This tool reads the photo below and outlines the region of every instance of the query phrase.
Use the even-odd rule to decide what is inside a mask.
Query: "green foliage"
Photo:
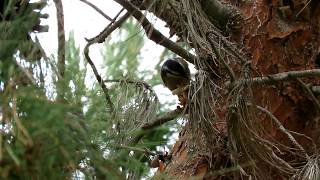
[[[107,109],[105,99],[100,86],[96,82],[93,87],[87,87],[86,81],[90,75],[86,69],[87,65],[81,57],[81,53],[74,40],[72,32],[66,44],[66,70],[63,78],[58,80],[54,64],[50,59],[43,60],[39,58],[39,54],[29,50],[29,48],[36,49],[35,43],[30,39],[29,34],[37,24],[39,20],[39,15],[33,20],[34,12],[25,10],[14,15],[2,16],[10,19],[0,20],[0,59],[5,61],[0,61],[0,179],[69,179],[80,173],[87,179],[140,179],[149,173],[148,160],[142,151],[131,150],[148,148],[155,151],[157,147],[165,145],[171,132],[166,125],[151,131],[142,131],[140,127],[145,123],[154,120],[160,109],[157,97],[152,88],[142,81],[145,74],[159,78],[158,74],[139,70],[140,54],[144,39],[133,20],[129,20],[121,29],[116,40],[109,41],[103,54],[104,58],[103,64],[107,68],[103,76],[116,81],[106,82],[110,91],[110,95],[116,108],[116,113],[110,115]],[[57,101],[52,97],[48,97],[48,94],[55,94],[59,88],[65,97],[63,102]],[[14,6],[13,1],[2,1],[0,10]],[[36,75],[43,71],[49,72],[41,79]],[[46,81],[47,86],[43,86],[42,81]],[[142,139],[137,138],[143,135]]]
[[[125,147],[123,151],[119,146],[127,145],[132,146],[136,146],[142,149],[147,147],[151,150],[156,150],[156,146],[165,145],[167,141],[164,135],[169,136],[172,132],[166,127],[159,128],[151,132],[140,132],[139,128],[145,123],[149,121],[154,120],[159,109],[158,100],[152,89],[148,89],[142,82],[150,83],[157,78],[154,78],[148,81],[144,76],[156,76],[159,80],[159,74],[149,71],[139,70],[139,65],[141,60],[140,53],[145,39],[132,18],[113,36],[117,38],[114,42],[111,38],[105,45],[105,49],[102,53],[104,58],[104,66],[107,67],[106,72],[103,76],[106,77],[109,86],[111,97],[117,110],[116,114],[113,116],[106,117],[105,103],[103,99],[90,97],[91,102],[87,113],[88,117],[96,127],[106,127],[101,129],[101,133],[95,133],[96,137],[100,142],[105,144],[105,148],[109,150],[109,155],[114,161],[119,162],[122,172],[128,176],[136,177],[133,179],[140,179],[137,177],[146,176],[150,169],[146,167],[146,159],[143,153],[139,152],[130,152]],[[90,94],[93,96],[102,96],[101,92],[98,94],[101,88],[97,85]],[[143,138],[138,144],[132,143],[135,137],[138,137],[141,133],[145,134]],[[118,145],[116,149],[112,148],[114,144]],[[106,125],[101,125],[103,121]]]
[[[10,76],[18,70],[17,66],[14,62],[14,54],[17,53],[21,56],[26,56],[25,52],[29,52],[31,54],[33,46],[33,42],[29,40],[30,38],[28,33],[32,31],[34,27],[38,25],[40,16],[40,13],[33,11],[41,9],[41,7],[36,7],[29,5],[28,1],[14,0],[2,0],[0,3],[0,38],[0,69],[1,67],[0,76],[0,82],[5,83]],[[29,57],[26,59],[34,59]]]
[[[105,43],[105,49],[102,54],[105,60],[105,67],[107,67],[106,76],[111,79],[114,78],[130,78],[134,79],[138,77],[139,71],[138,73],[138,69],[140,62],[140,52],[144,44],[144,38],[141,34],[139,29],[138,29],[136,24],[131,17],[126,24],[124,24],[117,34],[114,35],[117,39],[114,41],[109,40],[109,41]]]

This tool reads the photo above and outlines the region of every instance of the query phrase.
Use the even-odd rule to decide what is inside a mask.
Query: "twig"
[[[297,80],[302,87],[309,95],[315,106],[317,110],[317,113],[320,113],[320,104],[318,100],[315,96],[311,89],[299,78],[297,78]]]
[[[286,134],[290,141],[304,154],[307,159],[310,159],[309,155],[307,154],[305,150],[295,139],[291,134],[281,123],[271,112],[266,109],[262,107],[257,105],[257,109],[267,114],[276,124],[281,131],[285,134]]]
[[[279,81],[286,81],[304,77],[320,77],[320,69],[313,69],[309,70],[297,71],[292,71],[275,74],[261,77],[258,77],[250,79],[241,79],[231,84],[231,87],[235,87],[235,85],[247,83],[251,83],[253,85],[269,84],[273,84]]]
[[[309,0],[305,5],[302,9],[301,7],[301,10],[295,15],[295,19],[299,18],[298,17],[305,9],[310,3],[312,0]]]
[[[92,38],[86,38],[87,42],[94,41],[95,38],[98,38],[102,36],[103,34],[107,34],[108,35],[106,32],[106,31],[110,31],[112,32],[118,27],[126,20],[127,20],[127,18],[131,16],[129,15],[131,14],[127,13],[123,16],[117,21],[118,22],[116,23],[120,25],[115,26],[113,30],[110,29],[110,28],[122,12],[123,12],[124,8],[122,8],[118,13],[112,20],[105,29],[96,36]],[[103,41],[105,39],[104,37]]]
[[[294,131],[289,130],[287,131],[295,135],[303,137],[307,139],[312,143],[314,151],[315,153],[317,150],[317,146],[311,137],[308,136],[304,134],[299,133]]]
[[[117,19],[124,10],[124,8],[122,8],[111,21],[109,25],[107,27],[111,26]]]
[[[160,126],[161,125],[174,119],[179,116],[182,112],[182,110],[180,109],[175,109],[175,110],[167,112],[163,115],[160,116],[153,121],[148,123],[144,123],[146,124],[142,125],[141,130],[136,136],[132,138],[131,142],[128,144],[132,145],[136,144],[142,139],[144,135],[151,131],[153,129]]]
[[[94,73],[96,78],[102,89],[104,93],[106,101],[108,104],[110,108],[110,112],[113,113],[114,113],[114,106],[111,100],[111,97],[109,95],[109,91],[101,77],[96,68],[94,64],[89,55],[88,43],[85,49],[84,50],[84,54],[86,59],[90,65]]]
[[[104,30],[95,37],[90,39],[86,39],[90,42],[86,45],[89,46],[90,46],[95,43],[100,43],[104,42],[105,39],[115,30],[122,25],[122,23],[126,21],[130,16],[130,12],[129,14],[128,12],[124,15],[117,21],[112,25],[111,26],[107,26]]]
[[[177,117],[182,113],[181,109],[175,109],[177,110],[170,111],[161,116],[160,116],[155,120],[151,122],[146,123],[140,128],[145,129],[152,129],[161,125],[176,118]]]
[[[108,20],[110,21],[114,20],[106,14],[100,9],[96,6],[90,2],[89,2],[86,0],[79,0],[82,2],[88,5],[94,9]]]
[[[113,0],[115,1],[121,5],[129,12],[131,12],[134,17],[141,25],[145,31],[148,36],[148,38],[158,44],[162,45],[183,58],[189,62],[193,64],[196,58],[195,56],[176,44],[168,38],[164,36],[161,32],[154,28],[154,27],[143,14],[138,8],[128,1],[124,0]]]
[[[116,22],[111,26],[106,28],[97,36],[89,40],[84,49],[84,54],[86,59],[90,65],[94,73],[96,78],[100,85],[104,93],[106,101],[110,107],[110,110],[113,114],[114,110],[114,106],[109,95],[109,91],[97,70],[94,64],[89,55],[89,48],[92,44],[97,43],[101,43],[116,29],[131,15],[128,13],[127,13],[123,16]]]

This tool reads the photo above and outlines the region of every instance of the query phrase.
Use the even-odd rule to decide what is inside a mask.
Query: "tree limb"
[[[153,121],[148,123],[146,123],[143,125],[142,125],[141,129],[138,134],[134,137],[132,139],[130,143],[128,144],[132,145],[137,144],[143,137],[144,136],[153,129],[160,126],[161,125],[172,120],[176,118],[182,113],[182,109],[175,109],[175,110],[167,112],[165,114],[158,117]]]
[[[130,17],[130,13],[126,12],[128,13],[125,14],[117,21],[112,25],[110,27],[109,25],[100,33],[95,37],[87,40],[89,41],[88,44],[85,46],[87,47],[88,45],[88,47],[95,43],[100,43],[104,42],[104,41],[112,32],[118,28]]]
[[[100,9],[95,5],[90,2],[89,2],[86,0],[79,0],[82,2],[88,5],[94,9],[108,20],[111,21],[113,21],[113,19],[106,14]]]
[[[156,119],[154,121],[145,123],[141,128],[144,129],[152,129],[161,125],[176,118],[177,117],[182,113],[181,109],[176,109],[172,111],[170,111],[168,112],[161,116],[160,116]]]
[[[94,64],[89,55],[89,48],[92,44],[96,43],[100,43],[104,42],[104,40],[126,20],[130,15],[131,14],[127,13],[126,14],[119,19],[119,20],[109,27],[109,26],[103,30],[100,34],[93,38],[89,40],[84,49],[84,54],[86,59],[90,65],[94,73],[96,78],[102,89],[104,93],[106,101],[110,107],[110,110],[113,114],[114,110],[114,106],[109,95],[109,91],[100,75],[97,70]]]
[[[242,84],[249,83],[253,85],[257,85],[272,84],[276,83],[280,81],[286,81],[295,79],[299,78],[308,77],[320,77],[320,69],[310,69],[312,70],[294,71],[284,72],[276,74],[260,77],[258,77],[250,79],[241,79],[231,84],[230,83],[231,87],[235,87],[237,85]]]
[[[161,32],[155,29],[154,27],[143,14],[138,8],[128,1],[124,0],[113,0],[115,1],[124,7],[128,12],[132,13],[133,17],[139,22],[145,31],[147,35],[148,38],[153,41],[157,44],[159,44],[165,47],[183,58],[187,61],[193,64],[196,58],[195,56],[176,44],[168,38],[164,36]]]

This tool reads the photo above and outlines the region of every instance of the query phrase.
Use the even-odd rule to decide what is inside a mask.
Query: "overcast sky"
[[[65,23],[66,39],[68,39],[69,32],[73,31],[76,44],[80,46],[81,52],[86,44],[85,38],[90,38],[99,34],[110,22],[88,5],[78,0],[62,0],[63,4]],[[39,34],[38,36],[48,55],[53,54],[57,54],[57,32],[56,9],[52,0],[49,2],[49,6],[42,11],[49,14],[49,19],[43,20],[41,24],[45,25],[49,25],[49,32]],[[159,55],[163,52],[164,48],[149,40],[147,40],[141,52],[142,60],[141,66],[140,68],[148,70],[152,70],[159,60]],[[122,7],[112,0],[87,0],[99,7],[105,14],[113,18],[120,10]],[[90,47],[90,54],[98,70],[102,62],[101,49],[102,45],[95,45]],[[167,89],[159,86],[154,88],[161,102],[177,100],[176,98],[167,98],[172,93]],[[169,36],[169,30],[164,27],[164,23],[151,15],[147,16],[159,31],[160,30],[164,35]],[[90,79],[95,79],[92,73]],[[140,32],[144,34],[144,31]]]

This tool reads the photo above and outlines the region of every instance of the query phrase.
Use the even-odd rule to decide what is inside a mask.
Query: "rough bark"
[[[267,77],[274,74],[291,71],[301,71],[319,68],[320,38],[320,3],[315,0],[310,1],[280,0],[267,1],[263,0],[247,1],[224,0],[226,1],[209,0],[211,1],[200,1],[203,17],[204,27],[208,22],[214,25],[204,28],[207,32],[199,32],[200,27],[189,27],[187,14],[181,1],[171,1],[165,4],[160,1],[144,1],[144,5],[139,1],[134,1],[135,5],[152,12],[158,17],[166,22],[172,34],[176,34],[193,47],[196,51],[199,58],[198,66],[200,70],[207,71],[207,67],[203,67],[201,63],[209,60],[208,66],[214,69],[216,76],[208,75],[208,80],[214,81],[221,89],[222,98],[217,100],[219,106],[215,106],[211,112],[204,112],[205,118],[210,120],[211,124],[203,125],[204,121],[199,120],[199,126],[204,140],[211,138],[212,142],[194,142],[194,131],[188,130],[193,128],[193,122],[189,122],[180,133],[180,139],[176,143],[171,151],[172,158],[170,162],[166,162],[164,173],[172,177],[183,179],[191,177],[213,179],[222,179],[259,178],[249,169],[255,165],[256,171],[263,172],[259,177],[265,179],[285,179],[297,172],[284,172],[269,164],[261,157],[255,155],[252,162],[246,162],[246,152],[241,151],[241,145],[232,140],[242,137],[235,137],[231,128],[240,128],[229,122],[233,120],[238,121],[239,117],[231,113],[235,109],[229,108],[228,97],[232,95],[226,82],[233,78],[225,78],[226,74],[235,74],[235,80],[247,76],[243,67],[236,62],[212,62],[221,51],[234,52],[233,56],[237,57],[239,62],[249,60],[250,78],[263,76]],[[297,166],[306,165],[309,157],[313,156],[320,142],[318,126],[319,116],[318,102],[319,98],[312,92],[311,86],[319,85],[319,78],[311,77],[299,79],[295,77],[290,81],[285,80],[276,82],[272,85],[264,84],[252,87],[250,92],[253,100],[246,104],[246,100],[250,95],[242,97],[244,102],[244,106],[251,106],[257,105],[262,108],[254,109],[255,114],[246,119],[254,118],[253,124],[259,122],[265,131],[258,136],[269,140],[274,139],[283,145],[290,147],[301,146],[294,150],[295,154],[279,146],[275,149],[265,148],[266,154],[271,154],[278,160],[278,165],[287,169],[299,170]],[[217,49],[216,41],[211,42],[207,35],[218,29],[224,32],[213,37],[222,39],[221,44],[226,36],[231,40],[234,46],[227,45]],[[197,31],[199,38],[206,39],[202,46],[196,45],[196,40],[188,38],[195,34],[192,30]],[[209,134],[203,127],[213,126],[217,132]],[[199,104],[214,103],[212,99],[207,99]],[[270,121],[270,112],[273,119],[279,120],[280,124]],[[261,142],[240,141],[253,144],[257,143],[257,148]],[[194,104],[190,104],[191,118]],[[201,151],[201,148],[212,149],[208,151]],[[221,6],[217,12],[212,9]],[[214,148],[210,147],[210,143],[215,144]],[[300,156],[306,152],[306,158]],[[247,132],[237,132],[241,135]],[[296,162],[296,166],[289,163]],[[234,163],[236,158],[239,164]],[[215,58],[210,58],[213,53]],[[231,50],[236,47],[236,51]]]

